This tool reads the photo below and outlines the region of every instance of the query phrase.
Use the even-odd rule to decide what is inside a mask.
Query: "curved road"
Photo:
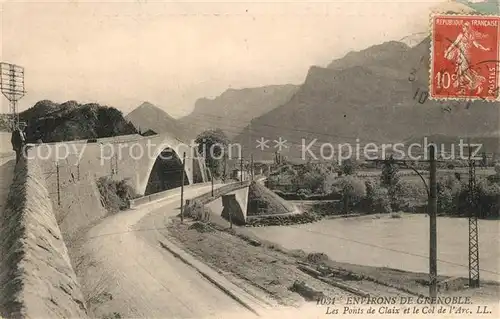
[[[100,297],[94,299],[101,299],[95,306],[97,318],[117,312],[124,318],[228,318],[241,317],[249,311],[213,285],[193,269],[161,248],[156,240],[147,240],[144,236],[146,231],[148,237],[160,235],[154,228],[163,227],[167,217],[178,213],[179,195],[176,194],[159,202],[147,204],[132,210],[122,212],[107,218],[88,232],[84,247],[90,267],[86,267],[86,272],[81,280],[84,292],[89,297],[97,297],[101,291],[109,292],[106,298]],[[185,199],[210,191],[210,186],[193,186],[185,190]],[[148,218],[148,222],[158,225],[149,229],[136,230],[140,220],[147,215],[156,216],[154,219]]]

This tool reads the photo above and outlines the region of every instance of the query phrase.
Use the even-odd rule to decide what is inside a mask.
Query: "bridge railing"
[[[159,192],[129,200],[129,208],[134,208],[140,205],[141,205],[158,200],[159,200],[168,196],[179,192],[180,191],[180,187],[176,187],[178,188],[175,188]],[[211,184],[209,183],[196,183],[198,184],[189,185],[185,185],[185,188],[187,188],[195,186],[207,186]]]
[[[202,204],[206,204],[226,194],[237,190],[243,188],[247,187],[250,185],[250,181],[247,180],[242,183],[238,181],[218,188],[213,190],[213,197],[211,191],[208,192],[193,198],[189,199],[186,200],[186,205],[193,201],[197,201],[201,203]]]
[[[225,185],[213,190],[213,196],[211,191],[190,199],[187,199],[184,206],[183,213],[184,216],[198,220],[205,219],[206,217],[205,205],[217,199],[222,196],[234,191],[244,188],[249,187],[251,181],[247,181],[241,182],[240,181]]]

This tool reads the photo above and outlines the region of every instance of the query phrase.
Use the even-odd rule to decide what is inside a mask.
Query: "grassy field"
[[[464,168],[459,168],[453,169],[438,169],[437,173],[438,177],[450,175],[454,175],[455,173],[459,173],[462,178],[467,179],[469,173],[468,168]],[[420,177],[412,170],[408,169],[401,169],[399,171],[402,179],[409,181],[421,181]],[[355,174],[361,178],[378,178],[381,174],[381,170],[359,170]],[[476,168],[476,175],[486,177],[495,174],[494,168],[490,167],[486,169]],[[428,179],[429,173],[428,171],[418,170],[424,177],[424,178]]]

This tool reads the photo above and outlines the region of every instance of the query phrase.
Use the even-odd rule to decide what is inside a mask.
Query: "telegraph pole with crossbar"
[[[183,218],[184,200],[184,184],[185,166],[185,162],[186,154],[184,151],[183,156],[182,162],[181,181],[181,202],[180,211],[181,223],[183,223]]]
[[[429,233],[429,296],[433,304],[437,295],[437,165],[435,148],[435,144],[429,144],[429,160],[422,160],[418,162],[428,162],[430,171],[429,186],[427,184],[424,178],[420,172],[412,166],[408,165],[406,160],[396,160],[391,157],[390,159],[383,159],[367,160],[370,161],[403,165],[415,171],[416,173],[421,179],[426,189],[428,196]]]
[[[429,275],[430,279],[429,292],[429,296],[433,298],[437,297],[437,166],[435,152],[435,145],[429,145],[429,150],[430,156],[429,160],[430,166],[430,175],[429,179],[430,189],[428,203],[429,225],[430,229],[429,242]]]
[[[469,150],[469,183],[468,181],[469,191],[468,206],[469,210],[468,214],[469,216],[468,220],[469,228],[469,288],[476,288],[480,287],[479,260],[479,252],[478,229],[478,217],[477,210],[480,208],[478,195],[476,181],[475,162],[472,158],[470,140],[468,144]]]
[[[19,123],[19,116],[17,110],[17,103],[26,93],[24,85],[24,68],[20,66],[13,64],[2,62],[0,64],[0,89],[3,95],[9,100],[11,109],[11,127],[12,131],[17,130]]]

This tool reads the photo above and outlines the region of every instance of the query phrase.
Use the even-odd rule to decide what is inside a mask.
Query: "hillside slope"
[[[35,142],[38,136],[37,131],[41,134],[39,137],[45,142],[57,142],[61,141],[85,139],[108,137],[120,135],[133,134],[137,132],[133,125],[125,120],[122,113],[115,108],[104,106],[94,103],[84,104],[80,104],[75,101],[70,101],[60,104],[46,100],[37,102],[33,107],[19,113],[20,120],[27,122],[27,137],[29,142]]]
[[[124,118],[134,124],[134,126],[142,132],[146,132],[149,128],[157,133],[169,133],[180,139],[187,137],[185,131],[180,123],[160,108],[148,102],[145,102],[124,117]]]
[[[334,61],[326,68],[314,66],[310,68],[305,82],[289,102],[254,120],[251,129],[247,128],[235,139],[244,145],[261,137],[273,140],[281,137],[287,140],[290,147],[281,151],[286,155],[299,156],[303,137],[307,146],[316,137],[316,152],[321,142],[338,143],[356,143],[357,137],[361,145],[371,142],[384,143],[399,142],[410,138],[438,134],[454,136],[484,135],[498,130],[499,120],[498,103],[472,102],[467,109],[465,103],[440,102],[427,99],[422,105],[413,99],[417,90],[426,91],[428,87],[429,51],[430,40],[428,38],[413,48],[397,42],[389,42],[371,47],[359,52],[351,52],[341,59]],[[255,154],[255,145],[253,145],[255,157],[270,158],[271,154]],[[416,71],[414,81],[409,81],[410,73],[413,67]],[[274,152],[272,147],[266,150]]]
[[[291,85],[272,85],[263,87],[239,89],[230,89],[213,99],[202,98],[197,100],[195,104],[195,108],[192,113],[180,119],[181,125],[189,130],[194,137],[204,130],[219,128],[223,130],[230,139],[240,133],[245,126],[249,124],[252,119],[266,113],[287,102],[297,90],[299,86]]]

